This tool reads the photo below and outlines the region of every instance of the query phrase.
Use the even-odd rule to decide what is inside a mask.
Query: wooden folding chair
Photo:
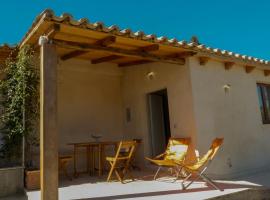
[[[139,170],[140,172],[141,169],[139,165],[137,164],[136,163],[135,159],[136,155],[135,155],[137,151],[139,145],[140,146],[142,142],[142,139],[134,139],[132,140],[136,142],[135,151],[134,149],[135,152],[132,157],[131,160],[131,169],[134,170]]]
[[[192,183],[200,178],[201,178],[208,183],[218,190],[223,191],[223,190],[218,187],[215,182],[205,175],[204,173],[207,169],[223,142],[223,138],[216,138],[215,141],[214,139],[210,148],[206,154],[201,158],[198,159],[198,161],[192,164],[187,165],[183,165],[183,163],[179,163],[180,166],[184,168],[187,173],[189,173],[189,175],[184,179],[183,180],[181,184],[182,184],[182,189],[187,189]],[[185,182],[193,175],[191,174],[195,174],[196,176],[195,178],[186,185],[185,186]]]
[[[72,158],[72,156],[70,155],[60,155],[58,161],[59,159],[59,171],[62,171],[66,177],[70,180],[72,180],[72,175],[71,177],[68,173],[67,166],[70,162],[71,164]]]
[[[119,144],[116,154],[114,157],[106,157],[106,159],[109,163],[111,167],[111,168],[108,175],[107,181],[110,181],[111,177],[113,173],[114,172],[116,176],[122,184],[123,182],[124,184],[123,180],[128,172],[133,181],[134,179],[131,173],[130,168],[131,159],[132,159],[134,154],[136,145],[136,141],[121,141]]]
[[[162,168],[162,167],[166,167],[170,168],[175,169],[176,173],[176,177],[174,181],[176,181],[178,178],[181,172],[182,168],[178,166],[175,162],[180,163],[184,162],[186,154],[187,154],[188,147],[192,139],[188,138],[170,138],[165,152],[164,153],[159,155],[152,159],[146,157],[146,159],[155,164],[159,166],[154,176],[154,180],[156,180],[159,173]]]

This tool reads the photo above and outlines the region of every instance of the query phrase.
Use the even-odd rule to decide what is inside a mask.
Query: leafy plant
[[[3,111],[0,119],[2,124],[1,131],[3,144],[0,149],[0,156],[8,159],[21,158],[22,139],[25,135],[26,145],[37,145],[38,140],[36,131],[39,107],[39,101],[38,84],[39,79],[34,57],[34,53],[30,46],[25,46],[19,50],[19,51],[15,59],[11,57],[7,61],[3,70],[4,78],[0,82],[0,93],[2,97],[2,107]]]

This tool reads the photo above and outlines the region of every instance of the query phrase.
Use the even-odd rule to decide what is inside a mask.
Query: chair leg
[[[132,181],[134,181],[135,180],[132,174],[131,170],[128,170],[128,173]]]
[[[65,163],[63,170],[66,177],[71,181],[72,181],[72,177],[68,174],[67,168],[66,164],[67,166],[67,163]]]
[[[127,173],[132,180],[133,182],[135,180],[131,172],[132,168],[131,170],[132,166],[129,164],[131,163],[127,163],[123,170],[123,178],[122,176],[123,180],[125,176]]]
[[[67,168],[68,161],[60,161],[59,166],[59,170],[63,172],[66,178],[70,180],[71,182],[72,178],[68,173]]]
[[[116,176],[119,180],[121,183],[125,183],[123,181],[123,177],[121,177],[117,169],[114,170],[114,171],[116,175]]]
[[[187,185],[183,184],[192,176],[191,172],[185,179],[183,179],[181,183],[182,187],[183,190],[187,189],[194,181],[192,181],[188,184]]]
[[[157,178],[157,176],[160,170],[161,170],[161,166],[160,165],[156,172],[154,176],[154,179],[152,180],[156,180]]]
[[[200,174],[200,177],[215,188],[216,189],[221,191],[225,191],[223,189],[219,188],[215,182],[205,175],[204,174]]]
[[[197,173],[197,177],[189,182],[186,186],[184,183],[184,182],[188,180],[192,175],[192,173],[191,173],[183,180],[181,184],[182,184],[182,189],[184,190],[188,188],[192,183],[196,181],[201,177],[202,173],[198,173],[197,171],[196,175]]]
[[[123,180],[126,173],[127,173],[129,165],[128,167],[128,163],[127,162],[124,166],[124,168],[122,170],[122,178]]]
[[[177,181],[182,170],[182,167],[179,168],[181,169],[177,168],[176,171],[176,177],[173,181],[173,183]]]
[[[107,178],[107,182],[109,182],[111,178],[112,174],[114,170],[115,165],[115,161],[114,163],[110,162],[109,162],[111,166],[111,168]]]
[[[184,183],[186,181],[191,177],[192,173],[189,174],[182,182],[182,186],[183,190],[188,188],[191,184],[200,178],[203,173],[207,170],[207,167],[204,168],[204,169],[199,172],[198,171],[194,171],[195,174],[196,172],[197,177],[185,186]]]

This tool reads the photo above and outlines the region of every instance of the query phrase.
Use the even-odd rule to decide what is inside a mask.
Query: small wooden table
[[[99,176],[101,176],[103,172],[103,166],[104,150],[106,146],[114,146],[114,149],[116,153],[117,147],[117,146],[119,142],[113,141],[103,141],[101,142],[93,142],[73,143],[68,143],[68,145],[72,145],[73,147],[73,151],[74,173],[74,177],[78,177],[79,174],[85,172],[78,172],[77,169],[77,157],[78,149],[81,148],[85,148],[86,150],[86,157],[87,173],[91,173],[91,169],[94,169],[95,164],[94,157],[94,153],[96,148],[98,151],[98,168],[99,166],[98,172]],[[91,159],[92,157],[92,161],[91,163]]]

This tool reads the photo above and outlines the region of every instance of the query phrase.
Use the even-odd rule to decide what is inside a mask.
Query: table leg
[[[118,144],[114,144],[114,152],[116,156]]]
[[[100,143],[98,146],[98,155],[99,169],[99,176],[103,175],[102,174],[102,157],[101,159],[102,154],[101,156],[102,153],[101,150],[102,152],[101,148],[102,150],[102,146]]]
[[[91,155],[90,150],[90,146],[87,146],[86,149],[87,153],[86,151],[87,160],[86,158],[87,166],[87,173],[91,174],[90,173],[90,153]]]
[[[91,171],[91,175],[94,175],[95,169],[95,159],[94,161],[95,157],[94,152],[94,148],[92,145],[90,148],[90,154],[91,158],[90,156]]]
[[[74,162],[73,161],[74,164],[74,175],[75,179],[78,175],[77,173],[76,162],[77,148],[78,147],[74,146],[74,150],[73,154],[74,160],[73,158]]]
[[[103,145],[101,145],[101,175],[103,175],[104,165],[104,155],[105,153],[104,152],[105,146]]]

